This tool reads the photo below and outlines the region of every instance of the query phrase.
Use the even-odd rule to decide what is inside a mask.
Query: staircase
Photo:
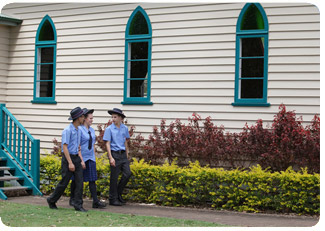
[[[18,194],[22,192],[28,193],[34,195],[43,195],[39,190],[40,178],[40,142],[38,139],[34,139],[28,132],[10,112],[5,106],[5,104],[0,104],[0,199],[7,200],[7,195]]]

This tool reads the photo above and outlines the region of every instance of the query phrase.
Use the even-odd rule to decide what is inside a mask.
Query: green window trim
[[[55,98],[56,80],[56,66],[57,36],[55,26],[50,16],[46,15],[42,20],[39,26],[36,34],[35,45],[34,71],[34,79],[33,100],[30,102],[37,104],[56,104]],[[52,50],[52,61],[42,62],[39,58],[39,53],[41,49],[48,49]],[[53,79],[42,80],[40,76],[40,67],[43,66],[49,66],[49,69]],[[41,93],[41,83],[47,83],[53,87],[49,87],[51,93],[51,97],[45,97],[40,95]],[[52,29],[52,33],[48,34],[41,33],[44,26]],[[50,36],[50,38],[47,37]]]
[[[145,11],[142,7],[138,6],[133,12],[129,18],[126,28],[125,35],[125,54],[124,77],[124,95],[123,100],[121,103],[125,105],[152,105],[151,98],[151,60],[152,38],[152,29],[149,17]],[[133,43],[140,43],[148,45],[148,54],[146,58],[129,58],[130,46]],[[134,97],[130,96],[131,81],[146,81],[146,95],[142,97]],[[140,63],[143,62],[147,63],[147,73],[146,77],[134,78],[129,77],[131,71],[130,65],[133,63]],[[139,18],[139,13],[141,20],[145,20],[147,27],[143,28],[140,28],[133,25],[135,20]],[[130,31],[130,29],[133,29],[134,27],[140,31]]]
[[[234,103],[231,104],[234,106],[256,106],[269,107],[270,103],[267,102],[268,80],[268,35],[269,27],[267,17],[265,12],[262,6],[258,3],[246,3],[241,12],[238,19],[236,27],[236,43],[235,86]],[[242,45],[242,41],[252,39],[259,39],[259,37],[264,44],[263,55],[250,56],[245,56],[241,57]],[[251,96],[241,97],[241,85],[244,81],[248,82],[250,80],[259,80],[263,85],[261,88],[263,92],[260,97],[255,97],[249,98]],[[255,59],[255,61],[262,60],[258,62],[263,63],[262,75],[255,76],[241,77],[241,70],[244,60],[246,64]],[[249,17],[247,20],[251,20],[249,23],[243,21],[245,15],[248,10],[252,10],[253,7],[257,12],[255,25],[250,25],[253,21]]]

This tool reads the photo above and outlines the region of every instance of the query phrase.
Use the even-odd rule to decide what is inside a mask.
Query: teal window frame
[[[46,15],[42,20],[40,24],[39,25],[36,35],[35,45],[34,72],[34,81],[33,98],[32,103],[51,104],[56,104],[55,98],[56,82],[56,63],[57,41],[57,35],[55,26],[50,16]],[[53,79],[51,80],[38,80],[37,78],[38,70],[38,66],[41,65],[45,65],[48,64],[52,64],[53,66]],[[46,82],[44,81],[51,82],[52,82],[52,97],[43,97],[37,96],[37,86],[38,82]],[[53,48],[53,62],[49,63],[43,63],[41,64],[39,59],[38,52],[39,48]],[[50,24],[53,30],[54,39],[53,40],[41,41],[39,40],[40,32],[43,26],[47,20]]]
[[[241,12],[238,19],[236,27],[236,49],[235,72],[235,90],[233,106],[261,106],[267,107],[271,104],[267,102],[268,80],[268,49],[269,27],[267,17],[265,12],[263,8],[259,3],[246,3]],[[248,79],[263,79],[263,98],[240,98],[240,83],[241,79],[246,79],[240,77],[240,69],[241,61],[244,57],[241,57],[241,38],[264,38],[264,55],[256,57],[248,57],[251,58],[264,58],[263,77],[253,78]],[[253,4],[256,6],[260,12],[263,18],[264,25],[264,29],[245,30],[241,30],[241,23],[246,10]],[[245,59],[249,59],[246,56]]]
[[[122,104],[141,105],[152,105],[151,98],[151,62],[152,40],[152,29],[149,17],[145,11],[141,6],[138,6],[133,12],[129,18],[126,28],[125,35],[125,46],[124,79],[124,95],[123,99]],[[137,59],[136,61],[148,61],[147,68],[147,77],[142,79],[137,77],[137,80],[143,80],[147,79],[147,97],[132,97],[128,96],[128,91],[129,87],[128,82],[132,79],[127,77],[129,72],[128,67],[129,67],[128,63],[136,60],[129,59],[129,44],[138,42],[148,42],[148,59]],[[131,23],[134,17],[139,11],[142,14],[146,20],[148,28],[148,34],[142,34],[130,35],[129,32]]]

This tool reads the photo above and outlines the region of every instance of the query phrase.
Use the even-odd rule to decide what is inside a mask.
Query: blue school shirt
[[[110,144],[111,150],[116,151],[125,150],[125,141],[130,138],[129,132],[127,126],[121,123],[120,128],[117,128],[114,123],[105,129],[105,130],[103,138],[104,141],[110,141]]]
[[[78,129],[80,132],[80,140],[81,152],[84,162],[85,162],[88,160],[96,161],[95,157],[94,146],[94,145],[96,141],[95,130],[91,127],[89,127],[89,130],[83,125],[82,125],[78,127]],[[88,149],[89,139],[89,135],[88,131],[92,132],[91,133],[92,141],[91,149],[90,150]]]
[[[61,149],[63,153],[63,144],[67,144],[68,146],[68,148],[69,154],[73,155],[77,155],[78,153],[80,141],[80,134],[78,130],[74,126],[72,122],[71,124],[64,129],[62,133],[62,138]]]

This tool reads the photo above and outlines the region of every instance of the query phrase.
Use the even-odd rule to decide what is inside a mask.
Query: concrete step
[[[0,190],[5,191],[3,192],[10,191],[15,191],[26,190],[31,189],[31,187],[25,186],[14,186],[12,187],[0,187]]]
[[[0,171],[8,170],[12,170],[15,168],[4,166],[0,166]]]
[[[5,157],[0,157],[0,163],[2,161],[6,161],[8,159]]]
[[[0,181],[4,181],[17,180],[22,180],[23,178],[24,177],[10,176],[2,176],[4,177],[0,177]]]

